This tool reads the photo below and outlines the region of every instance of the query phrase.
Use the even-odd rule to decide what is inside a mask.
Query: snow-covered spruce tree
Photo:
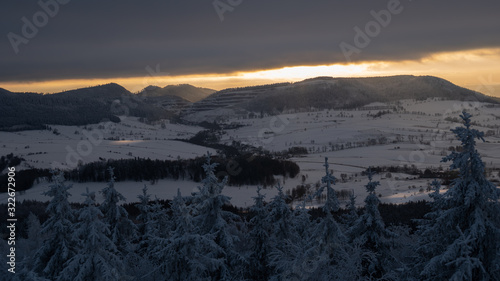
[[[346,267],[346,262],[348,258],[347,240],[339,225],[333,216],[333,213],[339,211],[339,202],[332,185],[335,185],[336,180],[329,168],[328,158],[325,157],[325,175],[322,179],[323,184],[315,195],[318,197],[326,190],[326,201],[322,208],[324,216],[315,227],[314,231],[311,235],[312,239],[305,255],[309,260],[310,268],[303,268],[308,274],[308,280],[328,280],[353,279],[351,268]]]
[[[329,170],[328,158],[325,156],[325,164],[323,165],[325,168],[325,175],[322,179],[323,186],[319,189],[316,196],[322,193],[326,187],[326,199],[325,203],[323,207],[323,211],[328,215],[332,215],[332,212],[337,212],[339,209],[339,202],[336,194],[332,186],[336,184],[336,179],[333,175]]]
[[[445,249],[445,245],[441,245],[441,241],[435,239],[435,235],[433,227],[436,223],[436,219],[440,217],[443,206],[442,205],[444,201],[442,193],[440,194],[441,182],[435,179],[431,183],[432,193],[428,193],[433,202],[428,202],[431,208],[431,212],[427,213],[422,220],[416,220],[419,223],[417,233],[419,239],[416,248],[416,254],[410,262],[414,265],[410,266],[412,275],[418,276],[427,262],[433,257],[439,254]]]
[[[304,200],[301,204],[296,206],[292,213],[293,215],[291,223],[292,227],[292,232],[294,240],[290,240],[291,247],[292,251],[283,251],[289,255],[288,259],[290,259],[289,265],[289,269],[284,271],[282,276],[282,280],[331,280],[336,275],[332,273],[336,270],[332,265],[332,261],[327,253],[328,249],[320,249],[325,245],[320,242],[321,236],[316,232],[321,228],[323,221],[321,218],[319,224],[311,222],[309,213]]]
[[[136,206],[139,210],[139,215],[137,216],[137,220],[139,220],[140,224],[138,228],[139,235],[143,236],[147,234],[146,233],[150,232],[148,228],[148,223],[151,218],[151,206],[149,205],[151,196],[152,195],[148,194],[148,189],[146,185],[145,184],[142,190],[142,194],[137,196],[137,199],[138,197],[140,203],[136,204]]]
[[[348,213],[344,214],[342,217],[342,223],[346,225],[347,229],[348,228],[352,227],[355,222],[359,217],[358,212],[356,205],[356,198],[357,198],[354,194],[354,192],[351,192],[349,196],[349,203],[345,206],[348,211]]]
[[[147,186],[145,185],[143,189],[143,194],[138,196],[140,203],[136,205],[140,212],[141,213],[137,216],[137,220],[141,221],[139,228],[140,239],[141,243],[147,246],[149,240],[155,237],[161,237],[165,238],[168,234],[172,227],[168,217],[167,212],[157,197],[155,201],[151,201],[151,195],[147,193]]]
[[[430,183],[431,190],[434,192],[428,194],[432,201],[426,203],[431,207],[431,212],[424,215],[424,219],[417,219],[415,220],[418,224],[416,233],[413,235],[418,238],[418,242],[410,246],[411,253],[404,256],[399,260],[403,266],[404,270],[402,278],[409,281],[420,280],[420,273],[427,262],[441,251],[442,251],[442,246],[434,237],[435,234],[431,232],[432,226],[436,223],[436,219],[440,216],[442,205],[441,207],[443,195],[440,193],[441,187],[441,182],[435,179]]]
[[[292,223],[293,215],[292,211],[290,207],[286,202],[286,196],[283,192],[283,188],[279,183],[274,187],[278,190],[278,194],[269,202],[269,210],[268,224],[272,226],[272,240],[274,246],[276,246],[280,243],[288,239],[292,239]]]
[[[16,251],[17,268],[21,270],[16,271],[16,277],[8,280],[47,280],[44,278],[40,278],[37,274],[33,272],[33,265],[35,261],[35,255],[39,248],[41,247],[43,240],[41,233],[42,228],[39,220],[37,216],[31,212],[30,213],[26,221],[27,233],[27,238],[18,240],[16,243],[17,246]],[[9,247],[5,248],[8,249]]]
[[[49,216],[42,226],[41,234],[47,237],[43,242],[41,246],[36,253],[34,259],[34,272],[48,279],[55,280],[63,269],[63,264],[75,254],[74,246],[74,242],[72,238],[74,214],[68,201],[70,194],[68,190],[73,186],[64,184],[64,177],[62,173],[57,173],[53,172],[52,177],[53,182],[49,187],[50,189],[42,194],[52,197],[48,205],[46,210]]]
[[[270,241],[271,249],[268,255],[269,263],[272,267],[273,273],[271,280],[284,280],[292,278],[299,273],[298,267],[294,266],[302,253],[302,248],[295,245],[295,243],[299,240],[293,231],[293,212],[286,202],[286,197],[283,192],[283,188],[279,183],[274,187],[278,190],[278,194],[268,203],[269,213],[266,225],[270,226],[271,232]]]
[[[181,194],[179,189],[177,195],[173,200],[171,205],[173,230],[168,238],[159,237],[155,237],[151,249],[151,255],[156,264],[157,270],[166,276],[166,280],[177,281],[216,280],[213,276],[215,276],[225,264],[223,249],[214,242],[215,235],[202,235],[198,234],[188,207],[187,207],[184,199]],[[150,279],[149,276],[144,276],[145,279]]]
[[[443,158],[442,162],[453,161],[449,169],[453,170],[458,169],[459,175],[451,184],[449,188],[437,201],[439,206],[429,214],[430,224],[424,226],[420,233],[425,243],[421,243],[420,252],[433,255],[422,269],[420,279],[429,280],[500,280],[500,215],[499,190],[485,178],[485,168],[480,156],[476,149],[476,139],[484,140],[482,132],[471,128],[471,115],[464,110],[460,116],[463,120],[464,126],[452,130],[461,142],[462,151],[454,152]]]
[[[89,192],[88,187],[85,193],[81,195],[86,197],[84,207],[80,209],[79,217],[79,221],[73,234],[74,241],[78,241],[78,252],[69,260],[65,263],[65,267],[59,276],[58,280],[84,281],[91,280],[128,280],[124,273],[124,266],[119,256],[118,250],[113,242],[108,237],[110,231],[107,224],[101,221],[102,213],[95,204],[95,196],[94,192]]]
[[[310,239],[311,235],[313,231],[309,211],[306,206],[306,198],[302,203],[294,208],[292,212],[292,231],[295,232],[299,239],[303,240]]]
[[[250,221],[250,225],[249,240],[251,244],[251,253],[249,259],[251,271],[250,272],[250,276],[252,280],[268,280],[271,273],[271,267],[269,266],[268,255],[271,248],[270,241],[270,235],[271,225],[268,224],[268,218],[269,214],[268,210],[264,204],[265,195],[260,194],[261,188],[260,185],[257,189],[257,196],[253,197],[254,201],[254,204],[250,210],[254,217]]]
[[[147,228],[149,231],[150,235],[158,237],[162,237],[164,238],[168,237],[169,233],[173,228],[170,218],[166,210],[163,205],[157,197],[151,206],[151,216],[148,221]]]
[[[130,252],[127,254],[125,264],[130,275],[134,276],[137,280],[146,279],[154,280],[163,279],[161,273],[155,270],[156,266],[154,262],[154,259],[151,254],[157,237],[160,235],[160,229],[166,227],[160,223],[164,223],[167,219],[166,211],[158,204],[151,204],[150,200],[151,196],[147,191],[148,190],[146,184],[144,186],[142,195],[137,196],[141,203],[135,205],[141,213],[136,217],[140,222],[138,229],[138,247],[134,252]],[[164,218],[159,218],[160,216],[164,216]]]
[[[37,216],[31,212],[30,213],[27,219],[27,239],[29,242],[29,251],[34,251],[38,249],[41,243],[42,243],[40,234],[42,230],[40,222]]]
[[[203,181],[203,185],[199,188],[199,192],[194,196],[193,201],[194,215],[193,222],[197,227],[200,235],[213,238],[213,240],[223,251],[220,257],[224,260],[224,264],[213,278],[216,280],[237,280],[245,274],[245,270],[247,266],[247,262],[241,254],[237,250],[235,245],[239,240],[237,225],[241,219],[239,216],[228,211],[223,211],[222,206],[230,204],[230,198],[222,194],[222,191],[227,182],[227,176],[220,183],[214,172],[217,165],[216,163],[211,163],[211,156],[208,152],[207,157],[207,161],[203,166],[206,175]]]
[[[288,224],[288,239],[274,242],[278,245],[270,255],[272,263],[275,267],[276,273],[273,280],[357,280],[358,269],[356,265],[355,258],[358,253],[348,248],[347,241],[334,217],[333,213],[339,209],[337,197],[332,186],[335,182],[335,178],[329,170],[328,160],[325,159],[325,167],[326,175],[321,179],[324,184],[315,195],[320,196],[326,189],[327,193],[325,203],[323,207],[324,215],[317,224],[309,228],[309,216],[304,206],[298,206],[293,212],[292,218],[279,223],[273,223],[277,226]],[[276,196],[277,201],[270,203],[282,208],[272,208],[277,210],[284,209],[284,201],[281,196]],[[284,219],[288,216],[280,216]]]
[[[25,251],[26,256],[23,261],[26,265],[25,267],[29,266],[31,268],[34,262],[34,255],[41,245],[43,240],[41,234],[42,228],[39,220],[37,216],[31,212],[28,217],[26,225],[27,227],[27,239],[23,241],[23,246]]]
[[[293,211],[286,202],[286,197],[283,192],[283,187],[278,183],[275,187],[279,192],[271,201],[268,205],[270,210],[266,224],[271,230],[270,242],[271,250],[268,254],[269,263],[273,271],[270,280],[308,280],[308,276],[305,275],[304,269],[309,269],[311,266],[309,262],[314,261],[317,255],[316,248],[310,246],[310,242],[311,238],[306,234],[302,236],[300,232],[305,226],[305,222],[298,220],[309,220],[307,213],[303,209]],[[311,267],[315,268],[316,264]]]
[[[131,241],[137,237],[137,227],[128,217],[127,211],[118,203],[121,201],[126,201],[125,197],[114,188],[115,181],[113,168],[109,167],[110,180],[105,188],[103,188],[101,192],[104,198],[103,202],[99,207],[104,216],[104,222],[108,224],[110,228],[110,237],[113,242],[118,248],[121,253],[125,254],[132,251]]]
[[[168,220],[166,211],[157,199],[153,204],[150,199],[151,195],[147,193],[147,186],[145,185],[143,189],[143,194],[138,196],[140,203],[136,205],[140,212],[136,219],[141,222],[139,226],[139,232],[140,248],[147,251],[148,246],[151,240],[156,237],[160,236],[165,237],[168,231],[169,226],[167,221]]]
[[[368,253],[362,255],[365,257],[362,262],[362,276],[370,279],[382,277],[389,272],[390,264],[393,260],[390,253],[391,244],[390,239],[395,237],[395,234],[386,229],[378,208],[380,201],[376,194],[376,187],[381,184],[377,181],[372,181],[373,173],[371,170],[367,171],[369,182],[365,185],[368,195],[365,200],[365,207],[363,213],[346,233],[351,243],[356,243],[360,245],[362,250]]]

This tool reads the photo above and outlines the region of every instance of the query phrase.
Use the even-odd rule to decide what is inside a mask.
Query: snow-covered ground
[[[126,202],[138,202],[137,196],[142,194],[142,189],[146,184],[148,187],[148,193],[152,194],[153,198],[166,199],[172,200],[177,193],[177,189],[180,189],[182,195],[186,196],[198,191],[198,187],[202,184],[191,181],[161,179],[152,185],[149,181],[139,182],[128,181],[115,183],[116,190],[123,194],[127,200]],[[392,182],[382,181],[383,184],[377,189],[377,193],[382,195],[381,201],[388,203],[401,203],[420,200],[428,198],[427,193],[421,193],[418,189],[427,187],[428,180],[396,180]],[[252,205],[254,200],[251,198],[256,196],[256,186],[243,186],[239,187],[231,186],[226,186],[223,190],[223,194],[231,197],[231,204],[240,207],[248,207]],[[69,192],[73,195],[69,198],[69,202],[76,202],[83,203],[85,198],[82,194],[86,192],[86,187],[97,194],[108,184],[104,182],[88,182],[84,183],[70,182],[66,183],[73,185]],[[46,182],[40,182],[28,190],[17,193],[16,199],[20,201],[25,200],[29,200],[50,201],[49,197],[42,195],[43,192],[48,190],[50,183]],[[333,188],[337,190],[353,190],[357,198],[357,205],[362,206],[366,193],[364,187],[366,183],[366,177],[360,177],[360,181],[343,183],[338,182]],[[278,194],[275,188],[268,187],[261,190],[261,194],[264,194],[267,202]],[[285,192],[300,184],[298,178],[294,179],[285,179]],[[0,193],[0,200],[6,202],[8,197],[6,193]],[[318,205],[318,201],[314,200],[306,202],[308,206],[314,206]],[[103,197],[98,195],[96,201],[101,204]],[[346,204],[347,200],[340,200],[342,205]],[[380,177],[375,176],[373,180],[380,180]],[[322,174],[318,171],[316,174],[321,178]],[[317,190],[313,187],[313,191]],[[416,187],[409,189],[412,186]]]
[[[225,116],[226,122],[246,125],[237,129],[227,130],[221,141],[229,144],[233,141],[238,141],[273,151],[281,151],[294,147],[306,147],[310,154],[290,159],[300,166],[301,172],[295,179],[284,179],[285,192],[301,184],[303,175],[306,179],[303,184],[315,185],[324,174],[324,158],[329,157],[330,168],[339,180],[334,189],[339,190],[353,190],[358,197],[357,203],[361,206],[366,195],[364,187],[368,179],[360,174],[370,166],[415,166],[420,169],[440,166],[447,170],[449,164],[440,162],[443,156],[449,154],[449,147],[459,145],[450,129],[459,126],[452,118],[458,118],[462,109],[466,109],[473,114],[474,128],[490,133],[485,142],[478,142],[478,149],[487,168],[500,169],[500,108],[481,103],[431,100],[424,101],[402,100],[398,105],[404,108],[406,112],[386,114],[376,118],[371,117],[379,110],[371,110],[291,112],[280,116],[265,116],[261,118],[243,118],[230,115]],[[0,132],[0,155],[12,153],[25,159],[21,168],[31,167],[46,168],[53,166],[70,167],[80,161],[84,163],[107,159],[114,159],[138,157],[156,159],[187,159],[203,155],[207,152],[216,153],[212,149],[175,140],[189,138],[204,128],[199,127],[165,123],[148,125],[138,122],[137,118],[127,117],[118,124],[97,124],[84,127],[66,126],[50,126],[60,134],[45,131]],[[429,180],[423,179],[414,179],[412,175],[394,174],[388,179],[385,174],[374,177],[382,183],[377,190],[382,202],[400,203],[415,200],[428,199],[427,193],[420,190],[426,190]],[[164,199],[172,199],[179,187],[185,196],[196,190],[199,183],[184,181],[161,180],[152,186],[147,182],[117,182],[117,189],[125,195],[129,202],[135,202],[144,184],[148,184],[150,193]],[[252,197],[256,195],[255,186],[229,187],[224,188],[224,194],[231,196],[233,205],[244,207],[253,204]],[[83,198],[80,194],[88,187],[96,191],[104,187],[106,183],[74,183],[72,201],[82,202]],[[46,200],[40,194],[49,184],[41,182],[25,193],[17,196],[17,200],[30,199]],[[278,192],[269,188],[263,190],[268,201]],[[341,182],[341,174],[345,174],[347,182]],[[495,172],[489,177],[498,179],[499,175]],[[0,194],[1,201],[6,195]]]
[[[51,168],[49,167],[73,168],[78,162],[87,163],[97,161],[101,159],[122,159],[138,157],[165,160],[194,158],[209,153],[216,153],[213,149],[182,142],[174,139],[187,139],[204,128],[198,127],[166,123],[164,129],[160,124],[153,126],[138,122],[136,118],[128,117],[123,119],[122,123],[105,123],[90,125],[84,127],[51,125],[51,128],[58,131],[58,135],[46,130],[13,132],[0,132],[1,141],[0,150],[0,155],[14,154],[25,159],[22,167]]]

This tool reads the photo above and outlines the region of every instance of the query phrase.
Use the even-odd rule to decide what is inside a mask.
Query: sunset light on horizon
[[[307,66],[290,66],[274,69],[213,74],[215,73],[184,75],[167,75],[168,66],[156,65],[145,69],[143,77],[127,77],[83,79],[73,79],[45,81],[11,82],[0,83],[0,87],[16,92],[28,92],[55,93],[79,88],[112,83],[116,83],[135,93],[150,85],[163,87],[169,85],[185,84],[217,90],[228,88],[241,87],[284,82],[295,82],[310,78],[322,76],[335,77],[366,77],[399,75],[436,76],[448,80],[454,84],[480,92],[486,95],[500,97],[500,67],[500,48],[492,48],[450,52],[436,53],[417,61],[413,60],[393,62],[389,61],[379,61],[356,63]]]

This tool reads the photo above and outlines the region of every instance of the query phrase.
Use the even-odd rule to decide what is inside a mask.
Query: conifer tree
[[[390,238],[395,237],[395,234],[386,229],[378,208],[380,201],[376,194],[376,187],[381,184],[377,181],[372,181],[373,173],[371,169],[367,172],[369,181],[365,186],[368,194],[365,200],[365,206],[363,214],[359,217],[351,228],[347,231],[347,235],[351,243],[358,243],[361,247],[361,249],[367,252],[365,258],[362,262],[362,275],[368,278],[380,278],[389,271],[389,264],[392,260],[390,253]]]
[[[214,280],[232,280],[236,278],[240,278],[245,274],[246,262],[243,257],[236,249],[236,243],[240,240],[236,226],[241,217],[228,211],[222,209],[223,206],[230,203],[230,198],[222,194],[222,190],[227,183],[227,176],[220,183],[214,172],[217,165],[216,163],[211,163],[211,157],[209,153],[207,155],[207,161],[203,166],[206,175],[202,182],[204,184],[199,188],[199,192],[193,197],[193,206],[195,215],[193,219],[194,224],[198,227],[199,234],[208,237],[212,237],[214,242],[223,250],[222,255],[219,257],[224,260],[224,264],[217,273]]]
[[[213,235],[201,235],[197,233],[196,227],[193,223],[193,218],[190,213],[190,209],[186,205],[185,201],[178,189],[177,195],[172,202],[171,208],[172,212],[173,228],[172,232],[168,238],[159,237],[155,237],[151,249],[151,254],[157,265],[158,270],[164,274],[167,280],[176,281],[216,280],[214,277],[220,269],[224,266],[225,262],[223,258],[223,249],[215,243]]]
[[[302,245],[298,245],[299,238],[294,231],[293,212],[286,202],[286,198],[283,192],[283,187],[278,183],[275,187],[278,191],[269,204],[269,216],[267,222],[271,229],[271,236],[270,238],[272,250],[268,255],[270,264],[274,271],[271,280],[285,280],[293,278],[297,278],[302,274],[300,267],[304,249]]]
[[[136,219],[140,221],[140,225],[138,228],[139,233],[141,236],[145,236],[146,234],[150,232],[148,228],[148,223],[151,218],[151,208],[149,204],[151,195],[149,194],[148,193],[148,189],[146,185],[145,184],[142,190],[143,191],[142,195],[138,195],[137,198],[138,198],[140,203],[136,204],[136,206],[139,210],[140,214],[139,214]]]
[[[428,195],[434,201],[426,203],[431,206],[431,211],[424,216],[424,219],[418,220],[418,229],[417,234],[419,238],[416,248],[416,255],[413,261],[413,266],[411,274],[418,276],[425,265],[431,258],[438,254],[443,250],[443,246],[439,240],[435,239],[435,235],[433,227],[436,223],[436,219],[440,217],[443,201],[443,196],[440,192],[441,187],[441,183],[436,179],[431,182],[431,187],[433,192]]]
[[[124,196],[116,190],[114,186],[115,182],[113,168],[109,167],[108,171],[110,175],[110,180],[105,188],[101,192],[104,198],[103,202],[99,207],[104,216],[104,221],[109,225],[110,231],[110,237],[121,253],[125,254],[133,250],[130,242],[137,237],[137,226],[128,218],[128,214],[124,207],[118,204],[122,201],[126,200]]]
[[[269,214],[268,210],[264,204],[265,195],[260,194],[261,188],[260,185],[257,189],[257,196],[253,197],[254,203],[250,211],[254,216],[250,221],[250,228],[249,239],[251,243],[250,266],[250,275],[253,280],[268,280],[271,273],[271,268],[269,264],[268,256],[271,248],[270,241],[270,233],[271,227],[268,223],[268,218]]]
[[[161,237],[165,238],[168,237],[169,232],[173,227],[169,217],[166,210],[163,205],[158,198],[155,198],[155,201],[151,204],[150,209],[150,214],[146,226],[146,234],[151,237]]]
[[[20,281],[28,280],[39,281],[47,281],[50,280],[42,277],[33,271],[33,265],[35,261],[35,254],[41,246],[44,239],[41,233],[42,228],[39,220],[37,216],[31,212],[30,213],[27,219],[27,238],[17,242],[16,257],[17,261],[16,266],[17,270],[12,278],[7,280]],[[6,243],[4,243],[7,254],[10,246]],[[8,258],[4,260],[0,259],[4,264],[8,262]],[[23,252],[22,260],[20,260],[21,255],[18,253]]]
[[[322,186],[314,196],[320,196],[326,189],[326,201],[322,208],[324,215],[316,226],[312,235],[313,239],[310,243],[309,249],[306,253],[306,256],[309,256],[310,263],[314,264],[313,268],[309,268],[309,280],[349,279],[346,273],[349,269],[345,267],[348,253],[347,250],[347,240],[339,225],[332,214],[339,210],[339,202],[332,185],[335,185],[336,180],[329,168],[328,158],[325,156],[325,176],[322,177]]]
[[[284,241],[288,239],[293,239],[291,226],[293,217],[292,211],[286,202],[286,197],[283,192],[283,188],[279,183],[274,187],[278,190],[278,194],[275,196],[273,198],[269,204],[270,213],[269,214],[269,220],[268,224],[272,226],[272,235],[273,243],[275,246]]]
[[[42,230],[40,222],[37,216],[31,212],[30,213],[27,220],[27,236],[26,243],[27,249],[26,249],[29,253],[33,253],[37,251],[41,245],[42,243],[42,239],[41,232]],[[30,267],[33,263],[33,259],[35,257],[31,254],[28,258],[28,263],[29,261]]]
[[[313,231],[309,213],[306,204],[306,200],[303,200],[301,204],[295,207],[292,212],[292,231],[296,234],[299,239],[303,240],[310,239],[311,235]]]
[[[316,196],[322,193],[326,187],[326,199],[325,203],[323,207],[323,211],[327,214],[332,214],[332,212],[337,212],[339,209],[339,204],[337,196],[332,186],[336,184],[336,179],[333,175],[329,169],[328,157],[325,157],[325,164],[323,165],[325,168],[325,175],[322,179],[323,186],[317,192]]]
[[[74,241],[72,237],[74,217],[74,214],[68,201],[68,198],[71,194],[67,191],[73,186],[64,184],[64,176],[60,173],[53,172],[52,179],[53,183],[49,187],[50,189],[42,194],[52,197],[48,205],[46,210],[49,216],[42,226],[41,234],[47,237],[44,241],[42,245],[35,254],[34,271],[42,277],[49,279],[54,280],[59,276],[65,262],[75,255],[74,245]]]
[[[349,202],[346,206],[347,211],[349,212],[342,216],[342,221],[347,227],[348,228],[352,227],[355,222],[358,218],[359,216],[357,210],[358,212],[356,205],[356,198],[357,198],[354,194],[354,192],[351,192],[349,196]]]
[[[108,237],[110,231],[108,225],[101,221],[102,213],[95,205],[95,196],[94,192],[89,192],[87,187],[87,192],[81,195],[86,197],[84,204],[85,206],[80,210],[79,217],[79,222],[73,235],[74,241],[78,241],[78,251],[65,265],[64,269],[57,280],[85,281],[90,280],[124,280],[128,277],[124,274],[125,269],[119,255],[118,250],[115,245]]]
[[[159,277],[160,273],[154,270],[155,268],[151,254],[158,234],[157,231],[158,227],[154,219],[157,213],[165,210],[161,209],[156,211],[150,203],[150,199],[151,195],[147,192],[148,190],[146,185],[144,185],[142,195],[137,196],[140,203],[136,204],[136,206],[140,212],[136,219],[140,222],[138,228],[138,246],[134,252],[130,252],[126,254],[126,260],[125,262],[129,272],[134,275],[138,279],[154,279]]]
[[[465,125],[451,130],[461,142],[462,150],[453,152],[449,155],[443,158],[443,162],[451,161],[450,170],[458,170],[459,174],[458,178],[454,179],[448,189],[438,200],[439,206],[429,214],[430,223],[422,231],[422,235],[425,239],[420,248],[422,252],[432,255],[421,271],[421,279],[430,280],[500,280],[500,215],[499,190],[485,178],[485,167],[476,148],[476,139],[483,140],[483,133],[471,127],[471,114],[464,111],[460,115]]]
[[[151,195],[147,191],[147,186],[145,185],[143,189],[143,194],[138,196],[140,203],[136,205],[140,212],[136,219],[141,222],[139,228],[140,252],[144,251],[148,251],[149,245],[156,237],[161,237],[165,238],[169,229],[169,225],[166,211],[163,207],[159,202],[157,198],[153,204],[150,199]]]

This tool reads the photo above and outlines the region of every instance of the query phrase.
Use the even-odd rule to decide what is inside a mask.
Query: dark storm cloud
[[[244,0],[231,11],[224,12],[222,22],[213,5],[213,0],[188,0],[104,1],[100,0],[72,1],[66,4],[59,4],[59,11],[45,23],[27,43],[19,43],[17,55],[7,35],[11,32],[22,37],[23,16],[33,23],[33,15],[43,10],[37,1],[7,1],[0,11],[0,81],[29,81],[74,78],[97,78],[147,76],[146,67],[160,65],[162,71],[174,75],[197,73],[219,73],[297,65],[345,63],[346,59],[339,46],[342,41],[354,46],[355,25],[363,29],[373,18],[369,11],[387,9],[388,1],[366,1]],[[499,1],[481,1],[459,0],[437,1],[401,0],[402,11],[398,14],[393,14],[390,23],[379,32],[361,52],[350,57],[355,61],[372,60],[395,60],[418,59],[433,52],[500,46]],[[44,3],[57,0],[40,0]],[[229,0],[216,0],[225,3]]]

